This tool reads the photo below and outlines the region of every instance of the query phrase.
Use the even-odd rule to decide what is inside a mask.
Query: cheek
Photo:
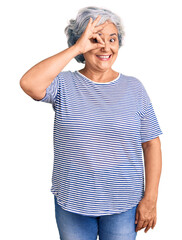
[[[119,45],[118,43],[115,47],[115,51],[118,52],[119,50]]]
[[[88,61],[93,58],[94,54],[92,53],[85,53],[87,54],[83,54],[83,55],[86,61],[87,60]]]
[[[118,48],[114,48],[113,51],[114,55],[117,56],[118,54]]]
[[[113,53],[117,55],[119,50],[119,45],[118,44],[111,47],[111,48],[113,52]]]

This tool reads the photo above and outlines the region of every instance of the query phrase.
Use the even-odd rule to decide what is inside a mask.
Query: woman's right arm
[[[30,69],[24,74],[20,80],[20,85],[24,92],[33,98],[39,100],[45,96],[47,87],[50,85],[55,78],[64,68],[70,61],[70,60],[78,55],[97,48],[105,46],[105,44],[99,35],[96,33],[105,27],[108,23],[107,21],[101,25],[97,26],[95,25],[100,21],[101,16],[99,15],[94,21],[91,17],[89,22],[83,34],[74,45],[66,49],[61,52],[46,59],[38,63]],[[97,39],[97,43],[92,41],[93,38]]]
[[[71,59],[80,54],[80,50],[76,44],[72,46],[38,63],[30,69],[24,74],[20,80],[20,85],[24,92],[33,98],[39,100],[43,98],[45,96],[46,92],[46,88],[51,84],[54,79],[64,68],[70,61]]]

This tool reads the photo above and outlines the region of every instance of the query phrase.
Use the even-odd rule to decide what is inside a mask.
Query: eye
[[[98,43],[97,39],[95,37],[93,40],[94,43]]]
[[[113,38],[109,40],[112,42],[116,42],[114,41],[117,39]]]

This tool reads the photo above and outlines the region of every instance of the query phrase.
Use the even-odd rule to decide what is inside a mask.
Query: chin
[[[102,67],[97,66],[97,70],[98,69],[101,71],[106,71],[110,69],[111,69],[112,66],[108,66]]]
[[[97,63],[95,64],[96,68],[103,70],[106,70],[111,69],[112,66],[114,62],[110,63],[106,63],[102,62],[104,63]]]

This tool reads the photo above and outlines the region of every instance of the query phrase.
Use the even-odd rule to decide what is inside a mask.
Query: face
[[[86,66],[87,67],[97,70],[102,71],[108,70],[112,66],[116,59],[118,54],[119,46],[118,32],[116,27],[113,23],[109,22],[111,23],[107,24],[105,28],[98,32],[98,33],[102,39],[105,43],[105,47],[99,48],[86,52],[84,55]]]

